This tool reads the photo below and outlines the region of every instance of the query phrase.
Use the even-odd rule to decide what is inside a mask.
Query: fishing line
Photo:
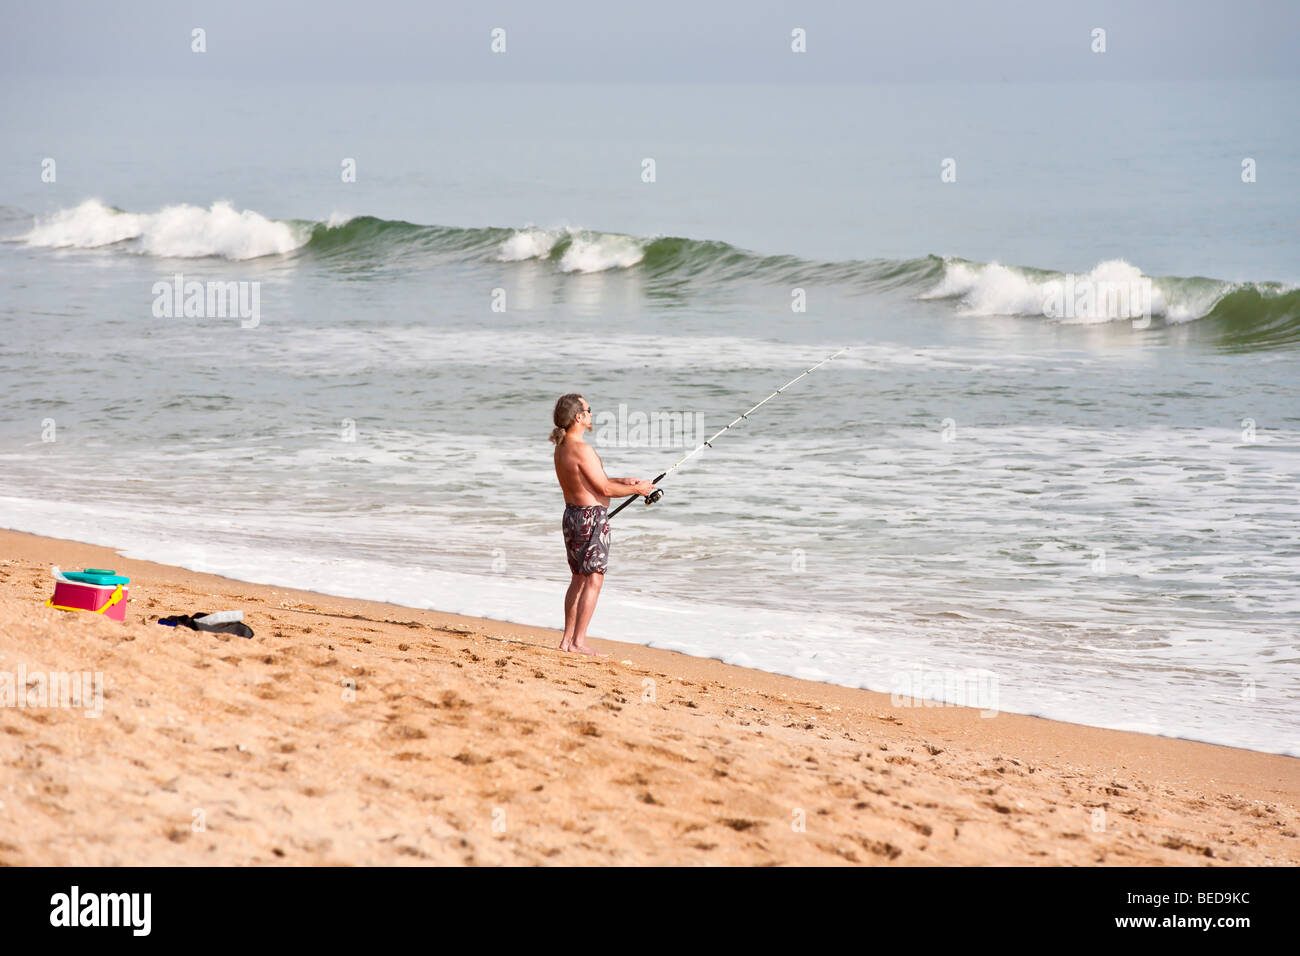
[[[845,352],[849,351],[851,347],[845,347],[825,358],[770,394],[695,448],[652,481],[656,485],[692,457],[707,447],[711,448],[714,441],[742,420],[746,420],[753,412],[809,374]],[[633,495],[608,514],[607,518],[612,518],[634,501],[638,497],[643,497],[647,506],[659,501],[664,495],[663,489],[655,488],[648,496]]]

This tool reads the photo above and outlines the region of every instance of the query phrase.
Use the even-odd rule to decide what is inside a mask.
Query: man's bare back
[[[556,447],[554,454],[555,469],[566,504],[581,506],[600,505],[608,508],[610,499],[608,495],[601,493],[604,483],[596,484],[597,476],[604,476],[603,463],[594,449],[579,438],[575,441],[568,441]]]

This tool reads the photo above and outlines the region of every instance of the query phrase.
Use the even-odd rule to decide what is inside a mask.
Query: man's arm
[[[647,495],[654,488],[652,483],[636,479],[612,479],[607,476],[596,452],[588,446],[581,453],[579,467],[584,479],[590,488],[607,497],[625,497],[637,494]]]

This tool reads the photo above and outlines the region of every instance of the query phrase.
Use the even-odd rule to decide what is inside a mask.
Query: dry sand
[[[102,672],[105,688],[101,718],[66,708],[0,707],[0,864],[17,864],[953,864],[1292,865],[1300,862],[1300,761],[1294,758],[1006,714],[987,719],[963,707],[892,707],[889,696],[787,678],[638,646],[593,640],[609,659],[582,659],[557,651],[555,631],[244,583],[118,556],[109,549],[0,530],[0,673]],[[45,608],[52,566],[113,568],[133,578],[127,623]],[[240,608],[257,635],[250,640],[158,626],[159,615]]]

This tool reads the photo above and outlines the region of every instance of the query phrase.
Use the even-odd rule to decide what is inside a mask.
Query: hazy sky
[[[206,75],[257,81],[277,78],[358,83],[393,80],[623,82],[719,81],[760,82],[985,81],[1300,77],[1300,2],[1292,0],[1110,0],[1072,3],[1053,0],[915,0],[781,3],[770,0],[664,0],[652,4],[611,0],[440,2],[436,0],[58,0],[6,1],[0,38],[0,73],[23,76]],[[496,26],[506,29],[506,54],[490,53],[490,31]],[[207,53],[189,52],[193,26],[207,31]],[[807,30],[807,54],[791,53],[791,29]],[[1091,32],[1105,28],[1107,53],[1091,52]]]

